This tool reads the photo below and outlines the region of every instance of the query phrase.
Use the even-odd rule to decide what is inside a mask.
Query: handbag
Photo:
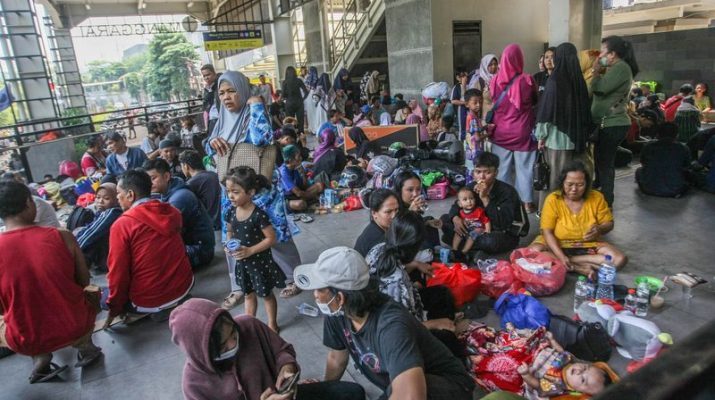
[[[533,167],[533,189],[536,191],[544,191],[549,189],[551,169],[547,161],[543,150],[539,150],[537,153],[537,158],[536,162]]]
[[[554,340],[563,346],[565,350],[570,352],[575,356],[580,359],[593,362],[600,361],[608,361],[611,355],[612,349],[610,338],[605,328],[598,322],[592,323],[575,321],[567,317],[559,315],[553,315],[550,320],[549,331],[554,335]]]
[[[517,77],[522,74],[517,74],[509,81],[507,85],[502,92],[497,100],[494,104],[491,110],[488,111],[485,117],[485,124],[492,124],[494,121],[495,112],[499,106],[503,101],[509,89]]]
[[[263,175],[270,181],[272,178],[277,155],[277,149],[276,145],[270,145],[259,147],[249,143],[235,143],[227,155],[217,157],[217,172],[221,182],[231,169],[240,166],[247,166],[252,168],[259,174]]]

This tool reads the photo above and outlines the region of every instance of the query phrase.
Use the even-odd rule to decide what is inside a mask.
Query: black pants
[[[516,249],[519,244],[519,237],[502,231],[494,231],[496,232],[487,233],[480,235],[474,242],[473,250],[480,250],[490,254],[495,254],[510,251]],[[442,242],[451,244],[454,237],[454,226],[449,216],[445,214],[441,218],[443,225],[442,230],[443,234],[442,238]]]
[[[297,385],[296,400],[364,400],[366,395],[364,389],[359,384],[351,382],[335,381],[324,381],[315,383]]]
[[[691,158],[694,160],[698,160],[698,152],[704,149],[706,145],[711,137],[715,136],[715,128],[709,128],[711,129],[700,130],[693,136],[688,140],[687,145],[690,150],[691,154]]]
[[[427,390],[427,400],[472,400],[473,388],[465,388],[458,384],[442,376],[430,374],[425,374]],[[388,387],[388,391],[379,398],[381,400],[385,400],[389,398],[392,389]]]
[[[185,245],[186,252],[189,258],[190,262],[192,268],[196,268],[204,266],[210,263],[214,256],[214,245],[210,245],[199,243],[201,244]]]
[[[617,149],[621,142],[625,139],[629,126],[616,126],[612,127],[602,128],[599,134],[598,142],[595,147],[595,153],[596,169],[600,185],[600,190],[604,196],[609,206],[612,207],[614,199],[615,171],[615,162]]]
[[[286,116],[296,117],[298,125],[295,129],[300,133],[304,133],[304,115],[305,117],[304,108],[304,104],[302,101],[297,103],[289,102],[286,103]]]

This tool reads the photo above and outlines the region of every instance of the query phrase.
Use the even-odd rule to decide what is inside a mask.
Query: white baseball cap
[[[301,290],[312,290],[330,287],[342,290],[361,290],[367,286],[370,278],[368,265],[362,255],[352,248],[342,246],[329,249],[322,252],[315,263],[298,266],[294,272],[295,283]]]

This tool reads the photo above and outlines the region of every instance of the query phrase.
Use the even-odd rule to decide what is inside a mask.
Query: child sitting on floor
[[[252,199],[256,192],[264,188],[270,187],[269,181],[249,167],[236,167],[231,170],[225,179],[226,191],[232,206],[226,218],[227,234],[227,251],[236,260],[235,267],[235,275],[237,284],[245,295],[245,313],[255,317],[257,305],[257,296],[262,297],[265,305],[269,328],[278,333],[279,329],[277,323],[277,301],[272,291],[274,287],[285,288],[285,278],[284,274],[273,260],[271,250],[271,246],[276,243],[276,233],[266,212],[256,206]],[[239,240],[236,249],[228,250],[233,239]]]
[[[301,169],[302,159],[299,148],[294,145],[289,145],[282,148],[282,154],[284,162],[279,169],[280,179],[280,184],[287,201],[289,211],[305,211],[308,207],[308,203],[317,200],[325,188],[324,182],[317,182],[309,186],[307,182],[307,178]]]
[[[606,363],[600,362],[592,363],[579,360],[569,353],[564,351],[560,344],[555,341],[551,333],[547,331],[545,335],[549,342],[549,346],[538,351],[530,367],[523,363],[516,369],[524,381],[524,391],[527,399],[543,399],[570,393],[575,391],[589,396],[594,395],[604,390],[609,385],[619,379]]]
[[[473,190],[465,186],[460,189],[458,193],[458,205],[460,209],[459,213],[464,222],[468,235],[463,238],[456,234],[451,245],[457,259],[463,259],[465,254],[469,253],[474,245],[475,240],[482,234],[491,232],[491,223],[483,208],[477,206],[476,195]],[[460,252],[459,247],[464,239],[464,244]]]

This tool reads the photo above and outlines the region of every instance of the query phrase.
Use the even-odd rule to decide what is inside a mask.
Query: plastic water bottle
[[[616,277],[616,270],[612,263],[612,259],[610,255],[606,255],[605,260],[598,272],[598,287],[596,293],[596,299],[607,299],[614,300],[614,291],[613,287]]]
[[[577,311],[581,304],[587,301],[588,295],[588,290],[586,286],[586,278],[583,276],[579,276],[578,280],[577,280],[575,289],[574,298],[574,312],[578,312]]]
[[[296,307],[297,308],[299,313],[303,315],[312,316],[310,317],[315,317],[319,316],[319,311],[317,308],[310,305],[306,303],[302,303],[302,304]]]
[[[649,306],[649,296],[650,296],[648,284],[643,282],[638,285],[637,290],[637,302],[636,306],[635,315],[641,317],[645,317],[647,314]]]
[[[624,309],[633,313],[634,314],[636,314],[637,302],[636,290],[633,288],[629,288],[628,293],[625,299],[624,308]]]
[[[241,244],[240,240],[236,239],[232,239],[228,241],[227,241],[225,245],[225,247],[229,252],[233,252],[236,251],[240,248]]]
[[[594,282],[589,278],[588,278],[585,283],[585,287],[587,291],[587,300],[589,301],[594,300],[596,292],[596,288]]]

